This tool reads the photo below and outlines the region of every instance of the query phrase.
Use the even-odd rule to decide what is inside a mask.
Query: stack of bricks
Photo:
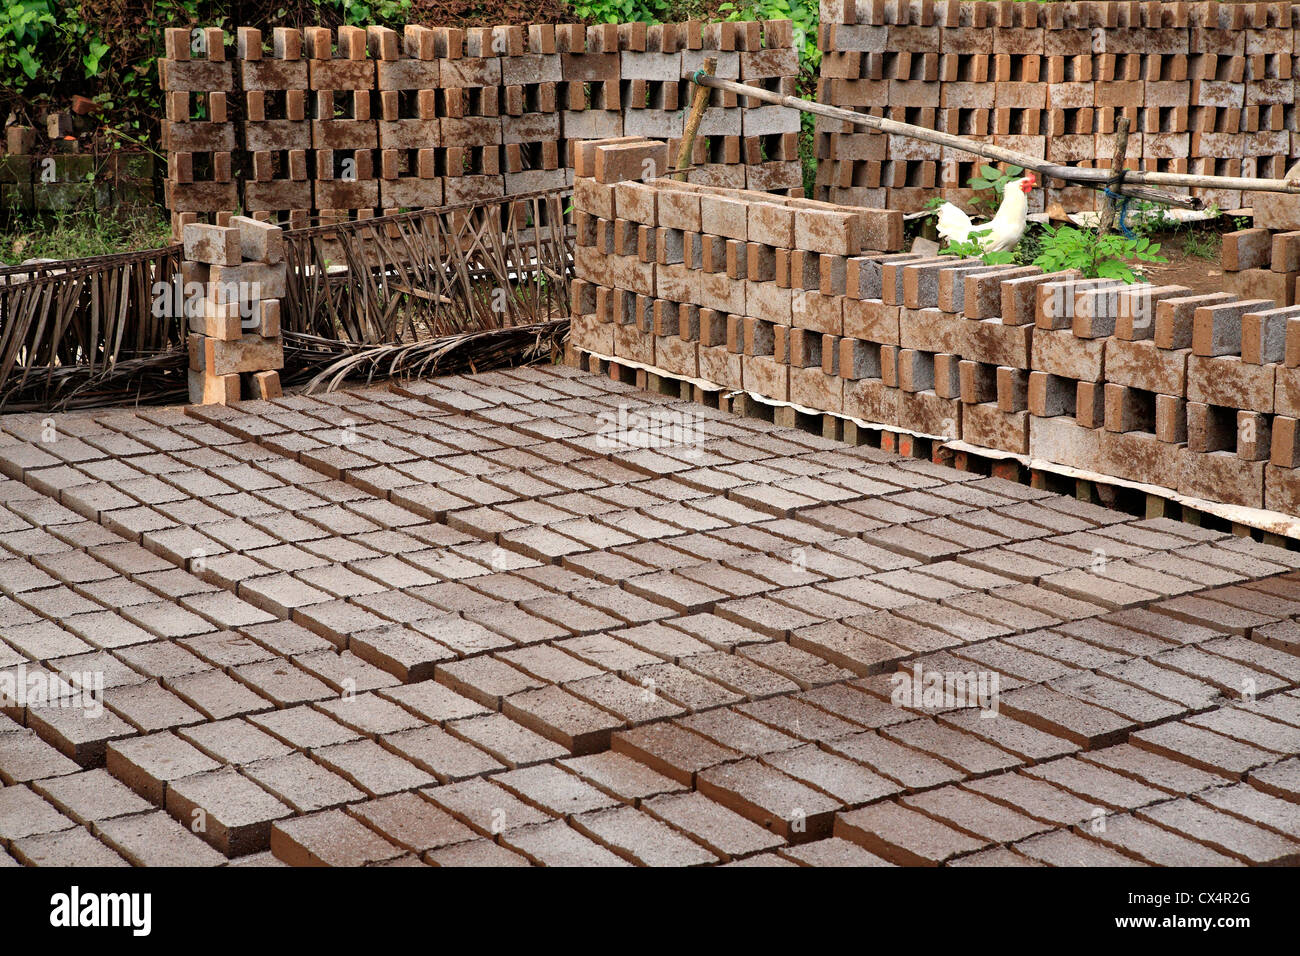
[[[1224,289],[1245,298],[1268,298],[1280,305],[1291,305],[1297,303],[1297,283],[1300,279],[1300,231],[1274,231],[1266,227],[1259,226],[1222,235],[1221,263],[1224,271]]]
[[[443,29],[433,31],[435,51],[438,56],[439,89],[434,98],[442,101],[438,116],[441,171],[444,178],[444,201],[450,203],[500,198],[505,192],[505,180],[501,162],[504,130],[501,114],[503,57],[496,55],[497,49],[509,49],[509,43],[495,43],[491,30],[478,28],[467,31]]]
[[[308,172],[308,160],[313,150],[313,122],[308,118],[309,62],[304,57],[301,31],[288,28],[275,28],[270,49],[266,50],[260,29],[239,28],[236,47],[245,108],[244,145],[249,154],[249,167],[245,172],[243,207],[254,215],[271,215],[295,226],[306,226],[308,211],[316,207]]]
[[[896,252],[902,241],[900,214],[657,180],[637,182],[644,164],[663,163],[663,145],[630,139],[586,145],[580,152],[575,192],[577,238],[571,343],[576,361],[590,365],[608,361],[817,413],[851,424],[924,435],[1176,491],[1195,499],[1300,514],[1300,307],[1231,293],[1197,294],[1184,287],[1081,279],[1077,273]]]
[[[799,115],[794,111],[724,91],[712,90],[693,150],[688,181],[696,184],[782,193],[796,198],[802,196],[802,170],[798,154]],[[796,95],[795,82],[799,69],[792,22],[783,20],[739,23],[684,24],[686,49],[682,52],[681,106],[688,106],[694,91],[689,77],[702,67],[707,56],[718,59],[715,75],[786,95]],[[660,135],[634,128],[629,121],[625,133],[641,135]],[[678,141],[670,140],[671,155],[676,160]],[[678,117],[672,136],[681,136],[681,121]]]
[[[1292,329],[1289,322],[1300,310],[1265,299],[1244,299],[1229,293],[1197,294],[1178,286],[1124,286],[1106,282],[1034,277],[1037,287],[1028,394],[1030,454],[1065,465],[1170,488],[1195,498],[1295,514],[1300,506],[1291,438],[1294,418],[1300,411],[1294,377],[1285,363],[1289,332],[1295,359],[1300,364],[1300,324]],[[1064,304],[1069,318],[1052,320]],[[1271,458],[1287,467],[1270,467]]]
[[[117,151],[104,155],[78,152],[78,140],[50,137],[47,145],[38,147],[35,129],[12,124],[5,129],[5,138],[0,144],[0,209],[10,212],[63,211],[111,206],[154,205],[153,177],[153,157],[141,152]]]
[[[902,216],[894,211],[839,207],[809,200],[647,177],[668,162],[667,146],[649,139],[625,138],[582,145],[578,151],[574,198],[576,233],[572,344],[576,350],[752,392],[776,400],[839,405],[837,379],[822,374],[822,357],[834,369],[844,325],[843,306],[851,264],[866,249],[893,249],[902,246]]]
[[[190,401],[194,404],[231,404],[245,398],[268,399],[282,395],[278,370],[284,367],[284,356],[280,322],[280,298],[284,295],[287,273],[281,227],[237,215],[224,226],[196,223],[184,225],[182,275],[186,290],[202,290],[202,295],[187,296]]]
[[[226,61],[223,31],[168,29],[160,72],[168,97],[164,135],[171,173],[166,196],[175,231],[201,219],[220,224],[240,205],[253,217],[300,226],[315,218],[326,224],[446,204],[487,200],[571,185],[574,143],[624,134],[655,136],[676,146],[693,89],[690,77],[708,54],[720,57],[719,74],[792,94],[798,63],[790,21],[739,24],[542,24],[461,29],[407,26],[402,33],[380,26],[274,30],[269,45],[258,29],[238,28],[233,62]],[[802,194],[797,149],[798,114],[714,90],[696,145],[691,182]],[[232,121],[234,107],[243,106],[241,122]]]
[[[1112,162],[1116,118],[1124,114],[1131,122],[1127,165],[1151,171],[1277,177],[1296,153],[1292,60],[1300,7],[1285,3],[1088,2],[1039,4],[944,0],[822,0],[819,101],[963,135],[991,138],[993,143],[1053,162],[1106,169]],[[917,211],[934,196],[961,202],[978,160],[968,153],[818,118],[818,198]],[[1089,189],[1052,185],[1037,200],[1073,211],[1092,207],[1095,197]],[[1231,210],[1243,204],[1241,192],[1198,188],[1203,200]]]
[[[373,217],[379,205],[379,183],[374,159],[378,148],[378,122],[373,113],[377,74],[375,62],[367,57],[368,47],[366,31],[359,27],[339,26],[336,39],[328,28],[308,28],[304,35],[308,69],[308,84],[313,103],[311,127],[314,156],[313,208],[324,223]]]
[[[563,153],[560,105],[563,77],[555,26],[550,24],[536,24],[525,27],[497,27],[494,31],[496,46],[504,48],[501,56],[502,136],[504,156],[504,190],[506,195],[567,187],[573,181]]]
[[[185,223],[205,218],[212,223],[223,223],[240,202],[233,163],[238,127],[231,112],[236,108],[233,64],[226,59],[225,32],[218,28],[192,30],[175,28],[165,32],[165,57],[158,61],[159,79],[166,103],[166,117],[162,125],[162,145],[167,154],[168,176],[165,186],[165,205],[172,215],[174,233],[178,235]]]

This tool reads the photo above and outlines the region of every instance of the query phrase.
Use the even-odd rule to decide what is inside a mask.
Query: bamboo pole
[[[1030,169],[1046,177],[1083,184],[1094,188],[1103,189],[1112,175],[1108,170],[1071,167],[1047,162],[1017,151],[976,141],[966,137],[810,101],[715,77],[698,77],[698,84],[887,133],[907,136]],[[1125,174],[1125,183],[1118,191],[1120,195],[1191,209],[1203,208],[1203,201],[1198,198],[1171,194],[1141,186],[1199,187],[1300,194],[1300,180],[1261,179],[1150,172],[1131,170]]]
[[[1125,167],[1130,122],[1127,116],[1121,115],[1116,121],[1116,135],[1111,168],[1111,176],[1105,196],[1103,206],[1099,216],[1098,229],[1099,235],[1106,235],[1113,230],[1116,208],[1115,198],[1123,182],[1126,172]]]
[[[714,55],[705,58],[703,66],[697,77],[691,108],[686,121],[676,163],[677,172],[673,174],[677,181],[686,181],[687,171],[691,165],[691,157],[696,136],[708,103],[708,88],[700,80],[704,78],[712,78],[716,72],[718,60]]]

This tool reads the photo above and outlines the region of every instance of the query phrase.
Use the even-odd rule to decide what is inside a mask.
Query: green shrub
[[[1115,234],[1101,235],[1095,230],[1062,226],[1055,229],[1044,225],[1041,251],[1033,263],[1049,273],[1069,269],[1078,269],[1084,278],[1112,278],[1131,284],[1138,276],[1129,264],[1134,261],[1162,263],[1168,261],[1158,255],[1161,246],[1144,237],[1131,239]]]
[[[575,0],[572,5],[577,16],[586,21],[610,23],[631,22],[642,22],[651,23],[661,21],[667,9],[667,4],[658,0]]]
[[[5,0],[0,7],[0,69],[5,87],[20,95],[34,85],[39,85],[42,73],[58,75],[75,63],[80,66],[83,80],[100,74],[102,61],[110,46],[81,18],[79,8],[63,6],[53,0]]]

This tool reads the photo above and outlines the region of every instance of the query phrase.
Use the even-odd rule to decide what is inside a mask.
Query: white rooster
[[[946,202],[938,208],[937,233],[950,244],[978,242],[983,252],[1013,250],[1023,235],[1026,225],[1028,210],[1027,195],[1037,184],[1035,175],[1031,172],[1005,186],[1002,201],[994,217],[988,222],[977,224],[962,210],[950,202]],[[988,231],[982,236],[972,237],[971,232]]]

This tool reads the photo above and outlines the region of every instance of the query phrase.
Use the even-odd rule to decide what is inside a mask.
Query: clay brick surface
[[[949,863],[957,865],[1290,862],[1297,836],[1287,811],[1300,791],[1290,756],[1300,744],[1294,559],[1286,550],[1167,519],[1142,520],[1079,500],[701,408],[702,443],[614,449],[597,442],[604,408],[694,410],[696,406],[559,368],[510,370],[334,396],[295,396],[225,410],[68,416],[66,443],[44,463],[28,421],[0,418],[5,462],[28,464],[0,483],[4,641],[0,665],[103,673],[108,721],[87,737],[62,711],[6,706],[0,733],[0,834],[17,862],[262,862],[268,849],[290,863],[465,864]],[[430,468],[413,481],[474,481],[499,490],[547,482],[444,524],[395,505],[377,468],[412,469],[415,454]],[[999,673],[998,719],[943,701],[894,703],[892,673],[917,656],[924,670]],[[343,407],[366,437],[352,453],[369,464],[287,459],[272,448],[337,427]],[[104,480],[130,500],[85,519],[50,494]],[[113,533],[146,507],[173,522],[155,551]],[[578,549],[541,564],[510,533],[541,528]],[[195,563],[183,534],[227,548]],[[821,337],[786,336],[803,361]],[[366,470],[367,487],[336,479]]]

